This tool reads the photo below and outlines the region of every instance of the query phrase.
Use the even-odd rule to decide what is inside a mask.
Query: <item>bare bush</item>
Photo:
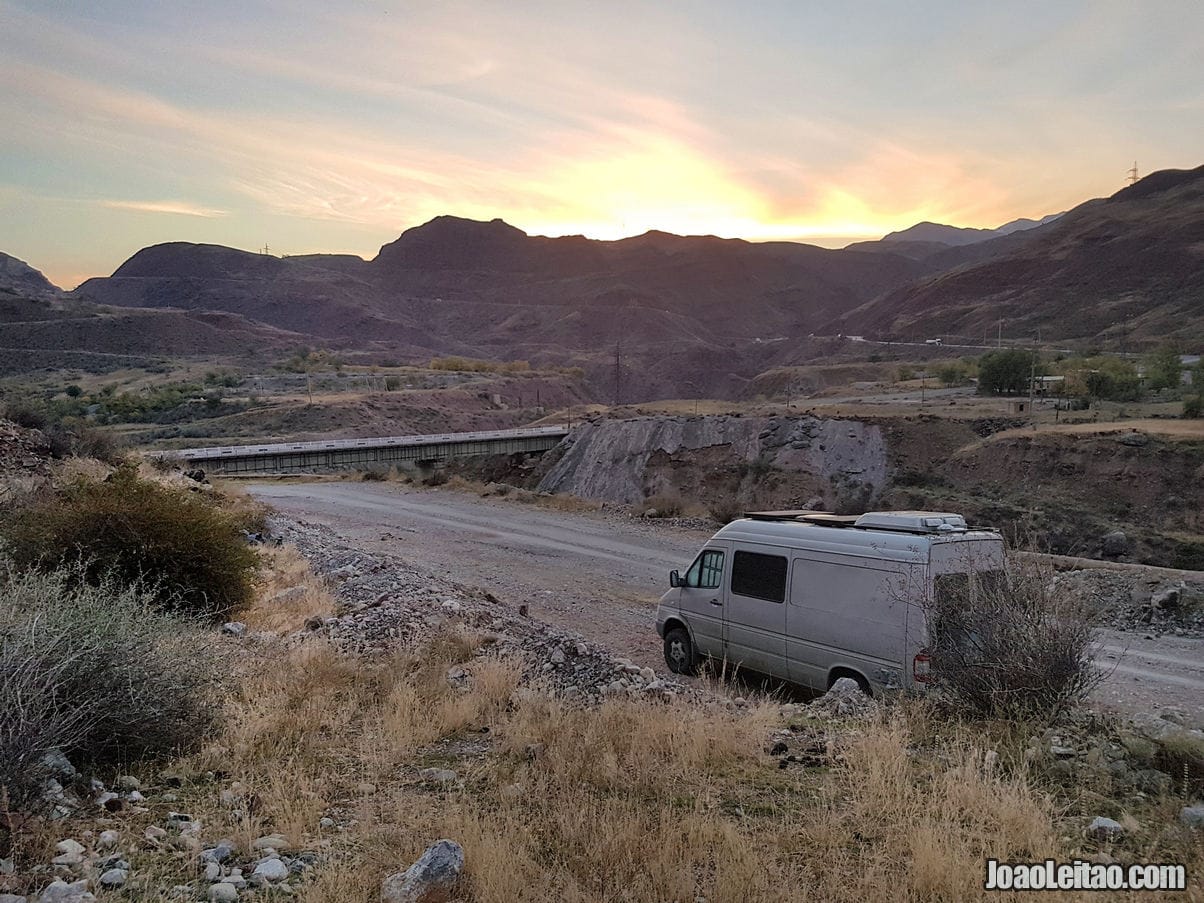
[[[684,505],[680,495],[674,492],[660,492],[646,499],[642,507],[645,516],[652,516],[651,512],[655,511],[655,517],[676,517],[682,513]]]
[[[720,524],[726,524],[740,517],[745,507],[741,499],[734,495],[720,495],[709,502],[707,509],[709,516]]]
[[[1052,719],[1084,699],[1103,677],[1093,664],[1095,633],[1092,616],[1084,604],[1056,588],[1050,571],[1040,566],[1013,566],[1009,572],[986,572],[938,577],[937,591],[928,604],[929,646],[932,685],[954,704],[979,717]]]
[[[12,807],[35,803],[48,776],[42,759],[50,750],[59,749],[76,763],[101,765],[162,756],[196,743],[217,709],[212,698],[220,678],[211,644],[194,623],[156,610],[142,590],[107,579],[94,586],[82,581],[78,573],[60,571],[48,573],[0,573],[0,788]]]

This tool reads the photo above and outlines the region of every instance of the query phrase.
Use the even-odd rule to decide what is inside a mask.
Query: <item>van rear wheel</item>
[[[684,628],[677,627],[666,632],[664,638],[664,657],[669,668],[672,672],[685,675],[694,675],[697,670],[697,657],[688,633]]]

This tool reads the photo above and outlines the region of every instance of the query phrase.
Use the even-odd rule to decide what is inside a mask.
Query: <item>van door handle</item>
[[[717,599],[713,599],[709,601],[711,605],[717,607],[722,607],[723,603]]]

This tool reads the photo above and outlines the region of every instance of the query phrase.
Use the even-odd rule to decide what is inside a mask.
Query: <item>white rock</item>
[[[55,880],[42,891],[38,899],[39,903],[95,903],[95,896],[88,891],[88,882],[84,880],[77,881],[70,884],[61,880]]]
[[[1184,807],[1181,811],[1180,816],[1180,821],[1185,825],[1192,828],[1204,828],[1204,804],[1198,804],[1196,805]]]
[[[1093,819],[1088,828],[1088,833],[1096,837],[1103,839],[1113,839],[1122,835],[1125,831],[1124,827],[1118,822],[1110,818],[1098,816]]]
[[[55,748],[48,751],[42,756],[41,761],[56,776],[72,779],[78,776],[78,772],[60,749]]]
[[[252,874],[258,876],[271,882],[276,882],[281,881],[287,878],[289,874],[288,866],[281,859],[270,858],[261,861],[257,864]]]
[[[217,861],[210,861],[205,864],[203,875],[206,881],[213,882],[217,882],[222,876],[222,867]]]
[[[128,874],[127,870],[119,868],[111,868],[103,873],[99,879],[100,884],[107,888],[117,888],[123,886],[126,882],[128,878]]]
[[[238,890],[233,884],[225,882],[221,882],[212,885],[209,889],[208,894],[208,898],[211,903],[235,903],[239,898]]]
[[[289,848],[288,840],[282,835],[278,833],[262,836],[252,843],[252,850],[261,851],[266,849],[285,850]]]
[[[429,846],[423,854],[407,871],[389,876],[382,884],[381,903],[441,903],[448,900],[464,866],[464,852],[459,844],[450,840],[442,839]]]
[[[67,854],[83,854],[87,849],[81,844],[73,839],[64,839],[56,844],[55,848],[57,852]]]

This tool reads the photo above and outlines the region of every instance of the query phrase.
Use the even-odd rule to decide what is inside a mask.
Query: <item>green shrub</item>
[[[164,756],[196,744],[218,711],[219,674],[212,643],[194,622],[156,610],[139,587],[105,579],[94,585],[81,580],[77,569],[45,573],[0,571],[0,792],[14,810],[38,803],[49,774],[43,757],[57,749],[76,765],[105,766]]]
[[[1197,419],[1202,416],[1204,405],[1204,398],[1200,395],[1195,395],[1184,398],[1182,416],[1187,419]]]
[[[16,567],[53,570],[74,564],[91,583],[111,576],[127,583],[145,581],[163,606],[222,619],[249,600],[258,560],[256,552],[246,544],[238,515],[226,512],[202,495],[140,479],[133,467],[123,466],[103,481],[80,480],[61,489],[39,503],[15,510],[0,525],[0,534]]]

